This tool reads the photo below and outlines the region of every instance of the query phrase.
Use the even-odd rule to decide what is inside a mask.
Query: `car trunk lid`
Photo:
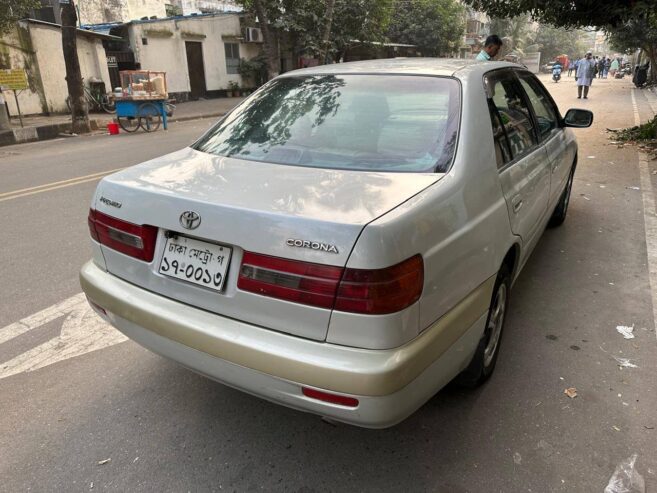
[[[325,340],[331,310],[284,301],[239,290],[237,284],[241,262],[246,252],[326,265],[344,267],[351,250],[364,226],[440,179],[441,174],[364,172],[289,166],[219,157],[187,148],[180,151],[124,170],[103,179],[97,189],[95,208],[100,212],[132,223],[156,226],[159,231],[152,262],[141,261],[107,247],[102,247],[109,272],[153,292],[235,319],[316,340]],[[177,235],[196,249],[201,249],[206,242],[225,248],[226,258],[225,280],[219,292],[160,272],[167,242]],[[184,228],[188,211],[199,215],[199,224],[193,229]]]

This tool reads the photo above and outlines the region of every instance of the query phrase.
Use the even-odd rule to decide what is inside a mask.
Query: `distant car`
[[[81,269],[81,284],[91,304],[105,319],[138,343],[195,371],[233,387],[280,404],[360,426],[382,428],[404,420],[453,378],[471,387],[485,381],[495,368],[512,285],[548,223],[559,226],[566,216],[577,159],[577,141],[567,126],[588,127],[594,115],[586,110],[570,110],[563,119],[550,95],[532,73],[512,63],[408,58],[336,64],[289,72],[271,81],[228,114],[192,146],[105,177],[97,187],[88,217],[94,258]]]
[[[543,73],[547,73],[551,74],[552,73],[552,69],[555,63],[554,61],[550,62],[549,62],[541,66],[540,71]]]

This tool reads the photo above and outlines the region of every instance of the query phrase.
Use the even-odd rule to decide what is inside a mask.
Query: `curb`
[[[53,139],[61,137],[61,134],[71,134],[71,123],[58,123],[38,126],[12,129],[4,131],[0,131],[0,147]],[[227,112],[223,111],[204,114],[168,118],[167,122],[171,123],[202,119],[214,118],[224,116]],[[103,130],[111,119],[90,119],[90,123],[92,132]]]
[[[0,131],[0,147],[18,144],[54,139],[60,137],[62,134],[71,133],[71,123],[58,123],[31,127],[17,128],[4,131]],[[92,131],[98,130],[103,124],[103,120],[91,119],[90,124]]]

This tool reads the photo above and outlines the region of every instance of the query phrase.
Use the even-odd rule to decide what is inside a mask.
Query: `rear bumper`
[[[318,414],[356,425],[379,428],[393,425],[407,417],[454,377],[468,362],[482,334],[494,280],[486,281],[453,309],[414,340],[398,348],[386,350],[371,350],[341,346],[298,338],[216,315],[152,293],[124,281],[87,262],[80,272],[81,285],[88,298],[106,310],[110,322],[129,337],[149,349],[223,383],[283,405]],[[360,401],[358,407],[352,408],[310,399],[302,394],[301,385],[354,397]]]

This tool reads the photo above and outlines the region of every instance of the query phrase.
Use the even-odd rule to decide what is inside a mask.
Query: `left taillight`
[[[101,244],[124,254],[144,261],[149,262],[153,260],[158,228],[148,225],[138,225],[118,219],[90,208],[88,219],[89,230],[92,238]]]

